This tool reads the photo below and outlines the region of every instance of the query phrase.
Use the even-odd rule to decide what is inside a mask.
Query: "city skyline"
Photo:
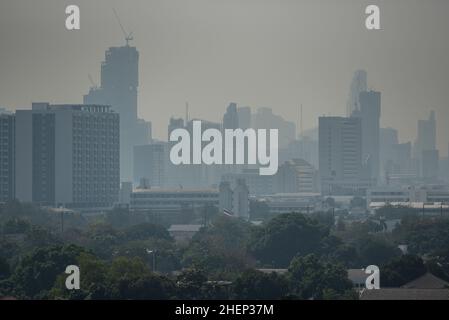
[[[89,73],[97,84],[100,80],[100,62],[104,60],[104,53],[110,46],[123,46],[125,42],[111,10],[113,6],[117,9],[126,28],[134,32],[135,40],[131,43],[141,53],[139,100],[139,116],[153,122],[153,131],[156,138],[165,140],[169,116],[183,116],[185,101],[189,102],[191,118],[200,118],[218,122],[228,104],[234,100],[240,106],[269,107],[284,118],[297,122],[300,103],[304,106],[304,129],[317,128],[319,115],[340,116],[345,114],[347,99],[353,72],[364,68],[368,74],[368,88],[382,92],[382,106],[381,127],[392,127],[398,129],[400,142],[415,141],[417,134],[417,121],[428,117],[430,110],[435,110],[437,117],[437,146],[441,156],[447,155],[449,132],[443,121],[449,117],[447,82],[444,77],[449,71],[444,59],[449,51],[449,42],[443,34],[447,23],[443,13],[448,4],[442,1],[433,0],[434,6],[425,7],[415,1],[398,1],[393,4],[381,3],[383,31],[368,33],[362,26],[364,1],[360,4],[350,1],[335,5],[305,1],[299,5],[287,0],[280,6],[271,1],[238,3],[239,13],[235,11],[237,2],[231,1],[226,4],[215,1],[209,4],[199,0],[183,4],[177,1],[143,3],[135,0],[135,5],[126,7],[118,2],[99,2],[92,5],[85,1],[79,1],[83,23],[79,32],[69,33],[63,27],[62,5],[50,0],[34,4],[28,1],[1,4],[5,9],[0,12],[14,12],[14,21],[0,13],[1,30],[15,30],[15,37],[0,31],[3,57],[0,62],[0,105],[12,110],[28,108],[33,101],[48,101],[52,103],[80,103],[91,85],[88,78]],[[35,6],[47,18],[45,23],[38,22],[35,15],[29,16],[23,8]],[[306,19],[309,12],[316,13],[324,10],[322,21]],[[432,17],[425,26],[413,21],[422,15]],[[244,22],[249,9],[254,10],[251,24]],[[433,48],[432,57],[424,59],[420,57]],[[271,46],[264,45],[264,33],[270,40]],[[307,29],[308,36],[303,35],[305,23],[313,27]],[[217,17],[217,10],[222,10],[224,14]],[[325,54],[330,47],[334,49],[333,53]],[[336,31],[331,28],[332,24],[339,25]],[[271,23],[265,21],[269,17],[273,18]]]

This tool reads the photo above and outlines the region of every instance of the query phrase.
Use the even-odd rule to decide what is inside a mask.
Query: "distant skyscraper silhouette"
[[[436,151],[436,121],[435,112],[431,110],[430,115],[428,120],[418,120],[418,127],[417,138],[415,142],[414,149],[414,157],[419,164],[419,173],[422,178],[424,175],[424,168],[430,167],[430,164],[424,162],[430,159],[432,162],[432,156],[428,155],[435,155],[435,153],[426,153],[425,159],[423,156],[426,151]]]
[[[249,107],[238,107],[237,110],[239,124],[239,128],[244,129],[244,130],[250,128],[251,126],[251,108]]]
[[[239,122],[237,110],[237,104],[235,103],[230,103],[223,117],[223,129],[235,129],[239,128]]]
[[[354,74],[351,84],[350,89],[347,105],[347,117],[351,116],[353,112],[360,109],[359,97],[361,92],[367,91],[367,72],[364,70],[357,70]]]
[[[353,112],[352,116],[361,118],[362,132],[362,163],[364,167],[366,175],[368,178],[379,180],[380,168],[380,126],[381,104],[381,93],[374,91],[361,91],[359,99],[359,109]]]
[[[91,87],[88,94],[84,96],[84,104],[98,104],[109,105],[120,114],[120,169],[122,181],[131,181],[133,170],[133,146],[145,144],[149,143],[151,138],[151,124],[141,119],[138,119],[137,113],[138,91],[138,73],[139,53],[136,48],[128,45],[128,42],[125,46],[119,47],[112,47],[107,50],[105,56],[105,60],[101,66],[101,87]]]
[[[5,202],[14,199],[15,195],[15,189],[14,184],[15,180],[14,173],[15,173],[14,166],[15,138],[15,116],[4,109],[0,108],[0,202]]]
[[[325,195],[346,194],[356,192],[361,189],[369,187],[371,183],[369,179],[363,179],[362,174],[362,130],[361,119],[356,117],[319,117],[319,170],[321,178],[321,192]]]

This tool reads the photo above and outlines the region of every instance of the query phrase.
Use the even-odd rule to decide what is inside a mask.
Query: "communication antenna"
[[[113,9],[112,9],[117,20],[124,35],[126,43],[126,46],[129,46],[129,41],[132,41],[134,39],[132,35],[133,33],[134,32],[127,33],[123,26],[117,13],[114,7]]]

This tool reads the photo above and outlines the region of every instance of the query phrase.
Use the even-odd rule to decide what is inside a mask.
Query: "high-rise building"
[[[424,161],[423,156],[425,151],[436,151],[436,123],[435,112],[431,110],[430,115],[428,120],[418,120],[417,137],[414,145],[414,149],[413,154],[418,166],[418,174],[421,178],[425,176],[423,169],[428,165],[423,163]]]
[[[353,112],[352,117],[361,117],[362,141],[362,162],[367,177],[371,179],[379,180],[380,168],[380,126],[381,104],[381,93],[373,91],[362,91],[360,94],[359,101],[360,109]]]
[[[363,179],[362,174],[362,132],[361,119],[356,117],[347,118],[343,117],[319,117],[319,170],[321,178],[321,192],[326,195],[345,194],[353,194],[365,189],[373,183],[370,179]]]
[[[364,70],[357,70],[354,74],[351,84],[350,89],[347,105],[347,116],[350,117],[354,111],[360,110],[360,105],[359,101],[360,93],[367,90],[367,72]]]
[[[169,121],[168,128],[168,136],[167,134],[168,140],[170,139],[170,135],[173,130],[180,128],[184,128],[184,120],[181,118],[175,118],[171,117]]]
[[[384,180],[386,178],[386,174],[392,171],[391,167],[393,163],[394,154],[394,150],[395,146],[399,144],[398,133],[397,129],[389,128],[380,128],[380,164],[381,176]]]
[[[439,151],[437,150],[425,150],[423,152],[421,164],[422,168],[422,178],[427,179],[431,181],[435,181],[438,177],[439,169]]]
[[[3,109],[0,109],[0,202],[5,202],[15,198],[15,171],[14,167],[15,165],[14,161],[15,145],[15,116]]]
[[[279,144],[279,148],[287,147],[289,143],[295,140],[296,134],[296,127],[295,123],[285,120],[280,116],[273,114],[272,109],[270,108],[258,108],[256,113],[252,115],[252,128],[257,129],[278,129]]]
[[[430,150],[436,150],[436,125],[435,112],[431,111],[430,115],[428,120],[418,120],[417,134],[417,138],[415,142],[414,149],[414,154],[415,158],[420,159],[422,155],[423,151]]]
[[[84,104],[98,104],[111,106],[120,116],[120,155],[121,171],[120,175],[122,181],[131,181],[133,173],[133,146],[138,145],[149,144],[152,135],[147,131],[151,129],[151,125],[148,122],[138,118],[137,110],[138,106],[138,73],[139,53],[136,48],[128,45],[120,47],[112,47],[107,50],[105,56],[105,60],[101,66],[101,87],[91,87],[88,94],[84,96]]]
[[[239,120],[237,110],[237,104],[235,103],[230,103],[223,117],[223,129],[235,129],[239,128]]]
[[[279,150],[279,164],[293,159],[302,159],[309,163],[316,168],[318,167],[318,141],[308,136],[302,136],[300,139],[293,141],[286,147]]]
[[[82,209],[86,208],[110,207],[117,201],[120,186],[119,139],[120,130],[119,125],[119,115],[108,106],[96,105],[51,105],[47,103],[33,103],[32,110],[17,110],[16,115],[16,125],[15,129],[16,141],[15,163],[16,171],[16,182],[15,189],[17,199],[27,202],[34,202],[42,205],[59,206]]]
[[[251,108],[249,107],[238,107],[237,110],[237,114],[239,122],[239,128],[243,129],[243,130],[247,129],[251,127]]]
[[[142,179],[146,179],[151,187],[166,187],[168,179],[167,177],[168,173],[168,164],[169,160],[168,151],[168,142],[154,142],[149,145],[134,146],[134,183],[138,184]]]
[[[412,173],[413,169],[412,164],[412,159],[411,155],[412,151],[412,147],[411,142],[405,143],[397,144],[393,146],[393,152],[391,173],[396,174],[408,174]]]

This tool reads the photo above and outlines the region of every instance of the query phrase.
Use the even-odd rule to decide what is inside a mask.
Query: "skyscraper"
[[[272,109],[264,107],[262,108],[258,108],[256,113],[252,115],[252,128],[257,129],[278,129],[279,135],[279,148],[287,147],[289,143],[295,140],[296,134],[296,126],[294,122],[287,121],[280,116],[273,113]]]
[[[134,183],[139,183],[143,179],[147,179],[150,186],[163,187],[167,185],[168,166],[170,161],[168,155],[169,151],[167,142],[154,142],[147,145],[134,146]]]
[[[251,126],[251,108],[249,107],[238,107],[237,110],[237,114],[239,122],[239,127],[244,130],[250,128]]]
[[[110,105],[114,110],[120,114],[120,154],[121,172],[120,176],[122,181],[131,181],[133,172],[132,168],[133,164],[133,146],[146,144],[150,142],[151,133],[148,133],[151,127],[150,123],[138,118],[137,114],[138,96],[138,73],[139,53],[136,48],[128,45],[120,47],[112,47],[107,50],[105,56],[105,60],[101,66],[101,87],[91,87],[88,94],[84,96],[84,104],[95,104]]]
[[[15,131],[16,139],[15,166],[21,170],[16,170],[16,198],[22,201],[33,202],[43,205],[60,206],[83,209],[87,208],[110,207],[117,200],[120,186],[119,173],[119,115],[111,110],[109,106],[93,105],[51,105],[47,103],[33,103],[32,110],[17,110],[16,115],[16,124]]]
[[[342,193],[353,192],[363,188],[362,177],[362,156],[361,119],[356,117],[347,118],[343,117],[319,117],[319,168],[321,179],[321,192],[326,195]]]
[[[398,130],[391,128],[380,128],[380,166],[381,174],[382,178],[386,178],[387,172],[392,172],[392,167],[394,155],[394,150],[395,146],[399,143],[398,134]]]
[[[352,116],[361,118],[362,138],[362,162],[367,177],[373,179],[378,180],[380,171],[380,126],[381,104],[381,93],[373,91],[361,91],[359,99],[360,109],[353,112]]]
[[[424,173],[423,171],[424,167],[428,167],[428,164],[425,164],[423,156],[424,152],[429,151],[436,151],[436,125],[435,112],[431,110],[430,115],[428,120],[418,120],[418,127],[417,138],[415,142],[414,149],[414,156],[416,160],[419,164],[419,175],[424,178]],[[426,157],[426,159],[430,159],[432,157]]]
[[[235,129],[239,128],[239,120],[237,111],[237,107],[236,103],[230,103],[223,117],[223,129]]]
[[[14,167],[15,137],[15,116],[5,110],[0,108],[0,202],[5,202],[14,199],[15,195],[14,176],[15,172]]]
[[[349,95],[347,103],[347,116],[350,117],[355,110],[360,110],[360,105],[359,101],[360,93],[367,90],[367,72],[364,70],[357,70],[354,74],[350,87]]]
[[[430,182],[433,182],[437,180],[439,171],[439,151],[437,150],[424,150],[422,156],[422,177]]]

